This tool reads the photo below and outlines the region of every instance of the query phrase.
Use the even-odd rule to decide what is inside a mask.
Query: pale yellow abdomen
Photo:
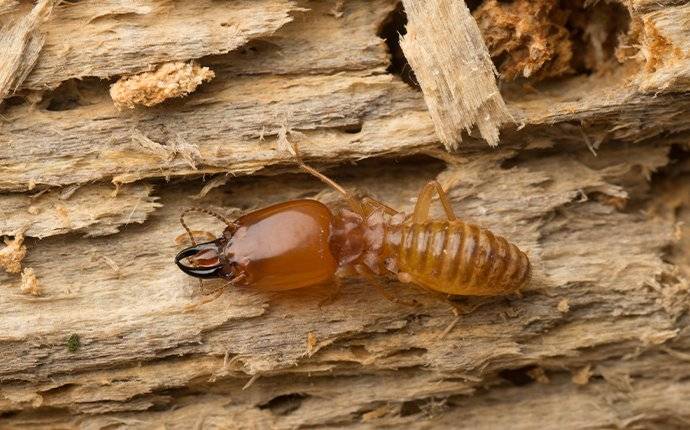
[[[409,274],[413,282],[429,289],[452,295],[464,295],[483,296],[507,294],[516,291],[526,283],[530,275],[530,263],[525,253],[505,239],[475,225],[467,224],[461,221],[441,221],[436,220],[423,223],[402,225],[397,250],[397,265],[399,271]]]

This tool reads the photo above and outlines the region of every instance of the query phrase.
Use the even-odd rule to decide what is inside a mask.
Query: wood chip
[[[455,150],[461,142],[463,131],[470,132],[476,125],[482,137],[492,146],[497,146],[499,139],[499,129],[502,124],[511,122],[512,118],[498,89],[495,76],[496,71],[477,25],[464,2],[452,0],[403,0],[408,19],[406,36],[400,40],[400,44],[415,74],[421,88],[438,136],[448,150]]]

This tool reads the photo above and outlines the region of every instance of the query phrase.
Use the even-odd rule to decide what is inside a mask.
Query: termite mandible
[[[397,303],[406,303],[386,292],[376,277],[389,276],[444,295],[493,296],[516,292],[527,283],[531,271],[529,259],[517,246],[488,230],[457,219],[446,194],[437,180],[428,182],[420,192],[413,213],[409,216],[369,197],[359,199],[324,174],[305,164],[294,147],[296,160],[301,169],[317,178],[341,194],[350,208],[335,213],[317,200],[303,199],[283,202],[247,214],[233,221],[205,209],[191,208],[182,213],[180,221],[194,244],[178,253],[174,261],[184,273],[199,278],[225,278],[231,286],[245,286],[265,291],[280,291],[298,289],[334,281],[338,271],[360,274],[385,297]],[[205,212],[223,221],[227,226],[220,237],[208,242],[197,244],[183,217],[192,211]],[[436,193],[445,212],[446,219],[429,219],[429,208]]]

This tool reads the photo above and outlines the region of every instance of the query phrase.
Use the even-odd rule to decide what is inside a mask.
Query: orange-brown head
[[[246,285],[265,290],[287,290],[325,283],[333,277],[339,265],[330,248],[330,241],[333,225],[333,216],[326,206],[314,200],[305,199],[285,202],[252,212],[236,220],[232,228],[227,228],[221,237],[213,241],[186,248],[177,255],[176,262],[183,272],[199,278],[228,278],[238,285]]]

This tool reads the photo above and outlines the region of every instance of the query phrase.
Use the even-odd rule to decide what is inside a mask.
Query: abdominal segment
[[[498,295],[514,292],[526,283],[530,270],[529,260],[523,252],[505,239],[475,225],[467,224],[461,221],[431,221],[426,223],[409,224],[402,226],[400,240],[398,247],[398,266],[400,271],[409,274],[410,280],[432,290],[455,295]]]

